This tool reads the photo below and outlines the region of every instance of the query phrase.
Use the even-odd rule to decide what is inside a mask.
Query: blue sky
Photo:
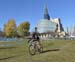
[[[48,7],[48,11],[51,18],[60,18],[64,28],[68,27],[71,28],[71,26],[75,25],[75,0],[0,0],[0,28],[2,29],[4,24],[7,23],[8,19],[12,18],[15,19],[17,26],[22,22],[27,21],[29,21],[31,25],[30,24],[31,29],[29,30],[32,30],[39,20],[43,18],[44,10],[44,6],[46,3]]]

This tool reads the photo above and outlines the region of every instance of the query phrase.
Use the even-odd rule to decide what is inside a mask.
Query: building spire
[[[47,3],[45,6],[44,13],[44,19],[46,19],[50,20],[50,18],[47,7]]]

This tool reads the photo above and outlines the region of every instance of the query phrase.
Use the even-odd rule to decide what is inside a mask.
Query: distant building
[[[5,36],[4,31],[3,33],[0,29],[0,37],[4,37]]]
[[[56,32],[61,36],[65,36],[66,33],[65,32],[61,22],[60,18],[57,18],[50,20],[58,25],[56,25],[57,29]]]
[[[58,35],[61,36],[65,36],[64,28],[63,28],[60,18],[56,18],[54,19],[50,18],[47,7],[46,5],[44,13],[44,18],[40,20],[39,21],[36,26],[37,27],[37,31],[41,34],[41,37],[49,37]]]
[[[75,36],[75,26],[73,26],[71,30],[71,36]]]

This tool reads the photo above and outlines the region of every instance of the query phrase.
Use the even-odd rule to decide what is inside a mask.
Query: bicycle
[[[41,44],[39,44],[39,41],[35,40],[33,40],[29,46],[29,52],[31,55],[35,55],[37,51],[38,52],[41,53],[43,52],[43,48]]]

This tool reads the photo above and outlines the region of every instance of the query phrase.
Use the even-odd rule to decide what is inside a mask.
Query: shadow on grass
[[[0,58],[0,62],[2,60],[12,59],[11,58],[17,57],[25,55],[23,54],[19,55],[21,54],[17,55],[16,55],[3,58]],[[43,53],[55,51],[60,51],[60,49],[49,49],[51,50],[46,50],[41,53]],[[24,52],[26,51],[21,51]]]
[[[51,50],[46,50],[41,53],[43,53],[55,51],[59,51],[61,49],[49,49]]]
[[[0,61],[3,60],[5,60],[17,57],[25,55],[23,54],[19,54],[17,55],[12,56],[1,58],[0,57]],[[24,52],[26,51],[21,51]]]
[[[15,47],[0,47],[0,49],[13,49],[17,47]]]
[[[11,57],[0,58],[0,60],[4,60],[16,57],[18,56],[9,56]]]

